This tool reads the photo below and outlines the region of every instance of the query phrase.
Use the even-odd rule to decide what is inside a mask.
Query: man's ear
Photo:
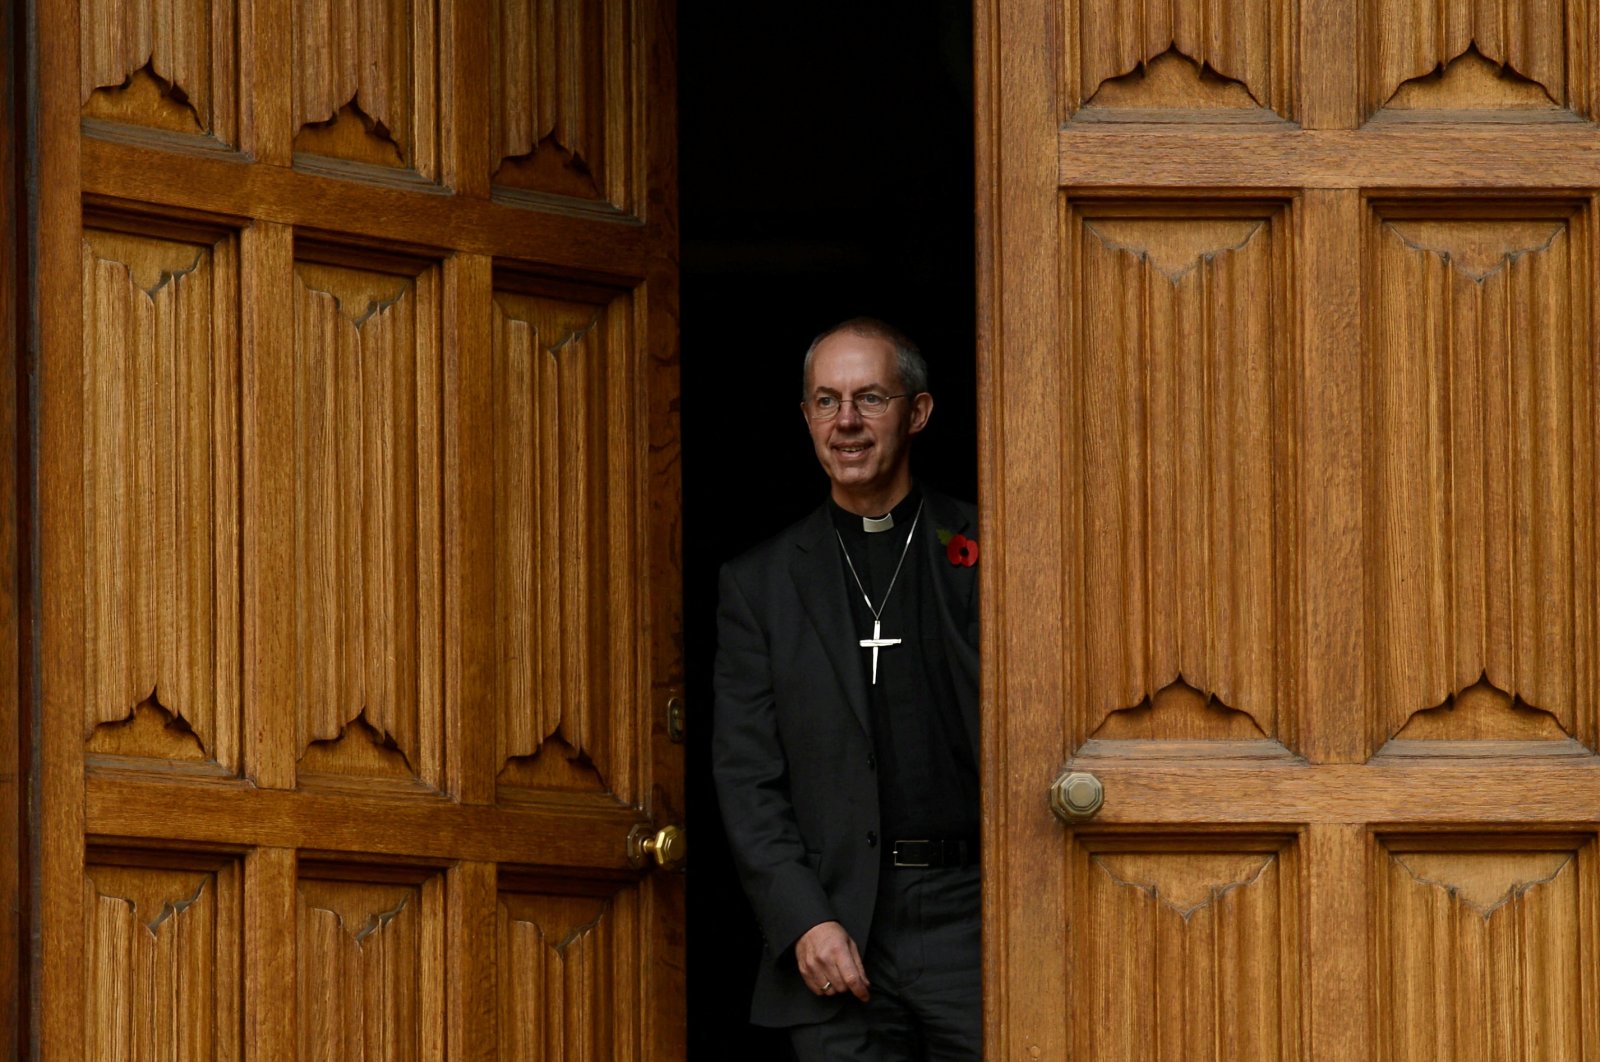
[[[925,428],[932,414],[934,403],[933,396],[927,392],[920,392],[913,398],[911,419],[909,433],[914,434],[918,433]]]

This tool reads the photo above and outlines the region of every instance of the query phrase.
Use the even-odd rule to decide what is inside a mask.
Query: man
[[[978,840],[978,698],[976,524],[974,508],[920,487],[910,475],[910,444],[933,413],[924,361],[912,341],[881,321],[854,318],[818,336],[806,356],[802,408],[817,457],[831,482],[829,499],[807,518],[724,567],[721,578],[712,766],[734,857],[766,942],[751,1009],[756,1024],[788,1028],[799,1059],[978,1059],[981,1054]]]

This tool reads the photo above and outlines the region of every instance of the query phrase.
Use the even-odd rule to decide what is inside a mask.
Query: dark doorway
[[[709,775],[717,566],[817,506],[826,490],[799,413],[801,357],[814,334],[844,318],[865,314],[892,320],[918,340],[929,359],[936,409],[929,431],[918,442],[913,466],[924,482],[964,498],[976,497],[975,318],[971,9],[963,0],[830,0],[801,5],[679,0],[681,263],[681,319],[686,661],[690,712],[687,799],[694,850],[688,890],[688,1058],[781,1058],[782,1043],[745,1022],[760,941],[729,860]]]

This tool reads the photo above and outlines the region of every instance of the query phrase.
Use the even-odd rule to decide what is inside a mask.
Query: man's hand
[[[830,996],[847,990],[863,1003],[870,1000],[870,983],[866,976],[857,946],[839,922],[829,921],[814,926],[799,938],[795,946],[798,967],[804,981],[810,990],[821,996]]]

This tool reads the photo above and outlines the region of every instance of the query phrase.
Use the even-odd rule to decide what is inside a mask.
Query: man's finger
[[[870,1001],[870,982],[867,976],[857,947],[853,939],[847,938],[847,954],[845,958],[846,965],[843,971],[843,984],[856,998],[865,1003]]]
[[[796,944],[796,956],[802,978],[808,989],[817,995],[826,996],[844,990],[844,970],[849,952],[854,945],[840,923],[831,921],[814,926],[803,935]]]

